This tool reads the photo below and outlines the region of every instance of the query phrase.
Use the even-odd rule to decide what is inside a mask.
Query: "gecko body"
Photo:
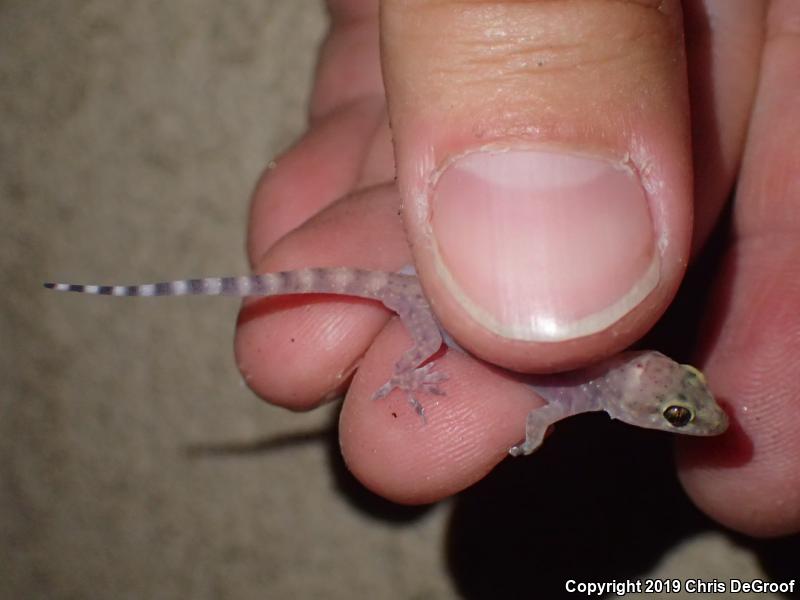
[[[525,382],[548,403],[530,412],[525,426],[525,441],[509,450],[513,456],[533,453],[542,442],[548,427],[561,419],[585,412],[604,410],[612,417],[637,426],[692,435],[716,435],[724,432],[728,424],[727,416],[717,404],[702,374],[691,366],[682,365],[655,351],[624,352],[589,368],[562,374],[528,377]],[[335,268],[311,268],[249,276],[191,279],[140,285],[91,285],[46,283],[45,287],[59,291],[130,297],[201,295],[246,296],[274,296],[304,294],[328,294],[350,296],[378,301],[398,315],[413,340],[413,344],[395,364],[392,377],[373,394],[374,399],[383,398],[396,388],[403,391],[411,405],[424,420],[424,409],[417,396],[420,392],[445,395],[439,384],[447,378],[445,374],[434,370],[434,363],[429,360],[440,348],[449,337],[441,328],[426,298],[416,275],[339,267]]]

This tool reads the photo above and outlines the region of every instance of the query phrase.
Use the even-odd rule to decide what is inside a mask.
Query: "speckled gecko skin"
[[[584,412],[604,410],[612,417],[636,426],[699,436],[717,435],[725,431],[728,425],[727,415],[716,403],[701,372],[688,365],[681,365],[654,350],[623,353],[588,368],[563,374],[529,377],[527,383],[548,404],[529,412],[525,429],[525,442],[508,450],[513,456],[530,454],[540,446],[549,427],[561,419]],[[438,323],[415,275],[343,268],[313,268],[251,276],[193,279],[143,285],[89,285],[46,283],[45,287],[59,291],[118,296],[180,296],[184,295],[273,296],[300,294],[331,294],[358,297],[379,301],[399,316],[415,343],[395,364],[393,377],[375,392],[373,399],[383,398],[396,388],[403,391],[412,407],[424,420],[424,410],[416,395],[420,392],[445,395],[438,384],[447,379],[445,374],[433,370],[434,362],[426,362],[445,342],[457,348]]]

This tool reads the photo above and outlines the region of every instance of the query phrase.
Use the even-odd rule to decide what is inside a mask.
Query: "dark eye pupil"
[[[672,425],[676,427],[682,427],[688,424],[692,418],[692,413],[687,407],[673,405],[668,407],[663,413],[664,418]]]

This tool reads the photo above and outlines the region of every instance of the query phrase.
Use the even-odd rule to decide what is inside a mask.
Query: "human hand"
[[[756,535],[780,534],[800,529],[800,448],[797,369],[800,365],[800,207],[798,191],[799,6],[792,1],[685,1],[683,21],[676,1],[519,3],[384,0],[379,22],[376,2],[329,0],[333,27],[322,49],[311,105],[309,131],[261,179],[252,204],[248,252],[256,272],[329,265],[395,270],[413,260],[440,319],[465,347],[493,364],[533,373],[573,367],[611,356],[643,335],[668,307],[692,254],[708,237],[738,176],[731,243],[723,269],[714,275],[716,294],[706,308],[702,366],[729,410],[735,427],[720,439],[679,440],[679,473],[686,490],[702,510],[726,525]],[[434,501],[467,487],[488,473],[521,437],[526,413],[540,402],[512,378],[462,354],[448,353],[437,363],[449,376],[446,399],[426,402],[428,424],[424,427],[402,398],[369,401],[409,342],[402,329],[382,308],[354,300],[259,300],[244,307],[235,341],[239,365],[250,386],[263,398],[296,410],[309,409],[341,392],[358,365],[340,420],[341,447],[350,469],[370,488],[392,500],[411,503]],[[379,28],[384,74],[379,70]],[[405,230],[396,216],[402,204]]]

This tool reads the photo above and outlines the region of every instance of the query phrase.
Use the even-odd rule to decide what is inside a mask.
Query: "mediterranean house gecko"
[[[702,373],[690,365],[682,365],[655,351],[633,351],[623,353],[585,369],[547,376],[530,376],[524,381],[548,403],[530,412],[525,427],[525,441],[508,451],[514,456],[530,454],[540,446],[549,427],[561,419],[584,412],[604,410],[612,417],[636,426],[699,436],[718,435],[726,430],[728,422],[725,412],[717,405]],[[59,291],[118,296],[180,296],[184,295],[271,296],[302,294],[335,294],[377,300],[398,315],[414,342],[395,364],[392,377],[373,394],[374,399],[383,398],[395,389],[405,392],[408,402],[424,420],[424,408],[417,398],[418,392],[445,395],[439,385],[448,376],[433,369],[434,363],[429,360],[445,342],[451,347],[458,348],[438,323],[415,274],[381,272],[342,267],[338,268],[310,268],[251,276],[191,279],[140,285],[91,285],[44,283],[45,287]]]

